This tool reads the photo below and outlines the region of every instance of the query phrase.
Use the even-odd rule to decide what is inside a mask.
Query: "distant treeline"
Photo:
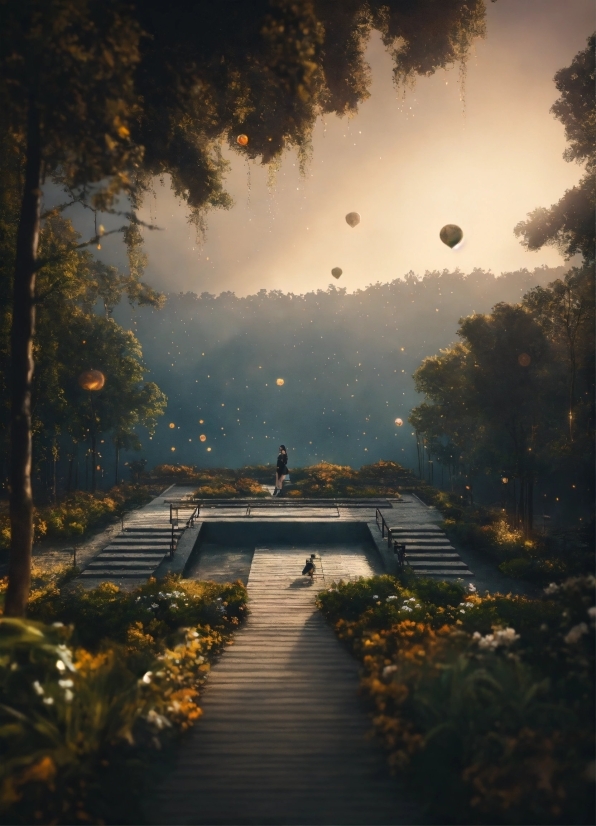
[[[412,377],[422,360],[455,342],[459,318],[475,312],[489,312],[497,302],[518,302],[532,288],[562,277],[565,267],[514,271],[499,276],[477,269],[467,275],[458,271],[428,272],[420,278],[412,272],[387,284],[377,283],[351,294],[335,287],[301,295],[262,291],[242,299],[227,291],[220,295],[168,294],[164,308],[141,307],[131,311],[121,305],[114,314],[125,327],[130,323],[142,347],[150,378],[168,396],[168,407],[152,439],[142,439],[148,466],[173,461],[205,467],[238,467],[274,461],[279,443],[288,445],[291,466],[305,466],[322,460],[356,467],[389,458],[417,469],[416,440],[406,419],[419,400]],[[402,418],[404,426],[396,427],[395,418]]]

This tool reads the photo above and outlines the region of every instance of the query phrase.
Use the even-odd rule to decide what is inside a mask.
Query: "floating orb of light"
[[[463,240],[463,232],[459,226],[451,224],[446,224],[440,231],[440,238],[442,242],[451,248],[453,248]]]
[[[205,434],[201,434],[199,437],[199,438],[201,442],[205,442],[207,439],[206,435]]]
[[[508,477],[504,476],[503,476],[501,481],[502,481],[503,484],[507,484],[509,480]]]
[[[212,448],[210,447],[208,447],[207,450],[207,452],[211,452]]]
[[[403,420],[400,418],[396,418],[395,421],[395,425],[399,427],[403,426]]]
[[[360,222],[360,215],[356,212],[350,212],[345,216],[345,220],[351,228],[355,228]]]
[[[276,378],[276,383],[278,386],[282,386],[285,384],[285,380],[282,378],[278,378],[277,380]]]
[[[92,370],[83,371],[78,378],[78,382],[81,387],[82,388],[88,391],[97,391],[103,388],[106,380],[104,375],[101,371],[92,369]]]
[[[526,367],[530,365],[531,361],[531,356],[525,352],[518,355],[518,362],[521,366]]]
[[[337,267],[335,267],[331,270],[331,274],[337,279],[338,279],[340,278],[343,272],[341,268]]]
[[[202,420],[201,418],[199,421],[200,424],[203,424],[204,422],[203,418]]]
[[[247,146],[249,142],[249,137],[245,134],[241,134],[236,138],[238,145],[239,145],[243,147]]]
[[[175,447],[171,447],[171,451],[175,451],[176,449]]]
[[[176,427],[175,423],[170,423],[169,426],[170,429],[174,429]]]

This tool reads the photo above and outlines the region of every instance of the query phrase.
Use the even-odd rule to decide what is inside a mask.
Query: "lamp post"
[[[93,393],[99,391],[104,387],[106,379],[103,373],[98,370],[91,369],[82,372],[78,378],[78,382],[81,388],[89,393],[89,397],[91,410],[91,455],[92,460],[91,479],[91,493],[96,492],[96,421],[95,412],[92,399]]]

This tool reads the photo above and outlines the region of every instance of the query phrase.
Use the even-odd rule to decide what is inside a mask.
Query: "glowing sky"
[[[353,291],[377,280],[388,281],[407,272],[459,267],[466,272],[477,266],[498,272],[563,262],[557,252],[549,247],[537,253],[526,253],[513,234],[513,226],[537,206],[549,206],[581,178],[582,168],[561,159],[565,146],[563,126],[548,112],[557,95],[552,78],[558,69],[568,64],[594,28],[592,0],[502,0],[488,4],[487,36],[468,63],[463,100],[458,67],[417,81],[415,89],[400,94],[392,84],[391,61],[374,35],[366,52],[372,68],[372,96],[352,119],[330,117],[316,125],[312,158],[305,177],[300,177],[296,155],[288,153],[272,187],[267,188],[267,169],[243,159],[240,151],[227,153],[232,165],[227,184],[236,204],[231,210],[211,213],[206,242],[201,246],[187,223],[185,206],[178,203],[167,186],[156,185],[156,197],[147,202],[142,217],[159,225],[164,231],[147,234],[148,282],[163,290],[219,293],[230,289],[243,296],[263,288],[302,293],[334,283]],[[466,233],[461,249],[454,252],[440,242],[438,232],[445,223],[458,223]],[[118,259],[119,240],[106,239],[103,254],[110,260]],[[363,217],[357,229],[349,229],[343,216],[354,209]],[[339,283],[329,275],[335,265],[344,269]]]

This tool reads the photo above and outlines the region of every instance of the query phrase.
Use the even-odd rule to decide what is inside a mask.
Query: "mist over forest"
[[[160,419],[153,437],[143,436],[143,454],[149,464],[181,463],[207,467],[233,467],[274,462],[280,442],[288,446],[291,466],[303,466],[323,460],[357,467],[382,459],[392,459],[412,468],[417,466],[415,439],[406,418],[420,400],[411,376],[423,360],[456,340],[457,321],[468,314],[489,312],[497,302],[517,303],[533,286],[544,285],[560,277],[566,268],[541,268],[505,273],[500,276],[477,269],[467,275],[457,270],[407,276],[351,293],[337,285],[303,295],[264,291],[240,299],[229,291],[218,295],[168,294],[164,308],[119,306],[114,318],[132,328],[142,346],[148,380],[155,382],[168,397],[167,413]],[[394,425],[397,417],[404,421],[402,428]]]

